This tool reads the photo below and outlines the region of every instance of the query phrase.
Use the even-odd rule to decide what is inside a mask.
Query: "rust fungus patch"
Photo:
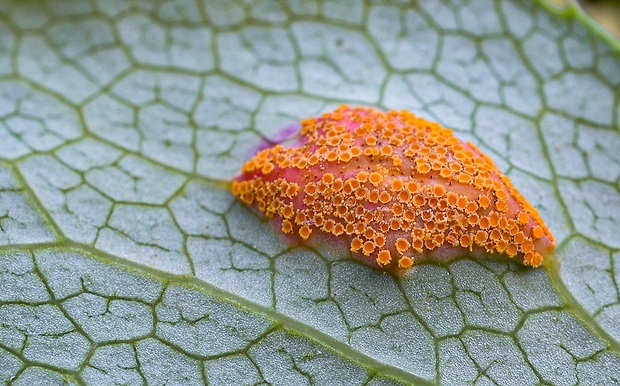
[[[244,165],[241,174],[232,182],[232,193],[246,204],[256,208],[279,224],[278,228],[289,237],[301,242],[310,242],[318,235],[335,246],[344,245],[357,258],[373,267],[398,273],[406,272],[416,261],[427,259],[444,260],[464,255],[503,254],[530,266],[539,266],[554,250],[555,240],[536,209],[517,191],[490,159],[469,142],[465,143],[454,137],[451,130],[404,111],[381,112],[368,108],[342,106],[333,112],[302,121],[299,147],[287,147],[278,145],[261,151]]]

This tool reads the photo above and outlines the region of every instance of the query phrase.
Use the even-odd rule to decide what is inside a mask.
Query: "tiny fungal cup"
[[[445,260],[465,255],[502,254],[535,268],[554,252],[555,240],[536,209],[517,191],[490,159],[469,142],[465,143],[454,137],[451,130],[404,111],[381,112],[371,108],[351,107],[344,105],[332,112],[302,121],[299,146],[289,147],[278,145],[261,151],[243,166],[241,173],[232,183],[232,193],[244,203],[257,209],[274,222],[290,241],[310,243],[319,239],[335,246],[345,245],[354,257],[375,268],[401,274],[410,269],[414,262],[426,259]]]

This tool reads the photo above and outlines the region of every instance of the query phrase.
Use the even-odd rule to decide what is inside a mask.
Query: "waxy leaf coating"
[[[333,112],[303,121],[298,146],[287,147],[279,145],[261,151],[243,166],[242,173],[232,184],[232,193],[246,204],[255,207],[269,218],[293,241],[308,242],[318,239],[336,246],[345,244],[356,258],[373,267],[401,273],[409,269],[415,261],[425,259],[448,259],[468,254],[496,253],[519,259],[523,264],[537,267],[554,251],[555,239],[535,208],[517,191],[491,160],[471,143],[465,143],[454,137],[451,130],[404,111],[380,112],[371,108],[353,108],[343,105]]]

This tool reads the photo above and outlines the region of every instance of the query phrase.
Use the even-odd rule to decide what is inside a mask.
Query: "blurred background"
[[[620,39],[620,0],[553,0],[560,4],[565,4],[571,2],[576,2],[581,5],[582,8],[592,16],[606,29],[610,32],[618,39]]]

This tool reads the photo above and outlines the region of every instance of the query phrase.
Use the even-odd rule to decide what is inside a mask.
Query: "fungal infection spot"
[[[232,182],[232,193],[244,203],[257,209],[278,224],[278,228],[291,239],[305,243],[318,239],[335,246],[344,246],[346,251],[372,267],[397,273],[406,272],[415,262],[427,259],[444,260],[466,255],[501,254],[530,266],[539,266],[555,249],[555,239],[535,208],[517,191],[490,159],[469,142],[465,143],[454,137],[451,130],[404,111],[381,112],[368,108],[341,106],[336,111],[301,121],[301,132],[296,147],[275,146],[261,151],[244,165],[240,175]]]

